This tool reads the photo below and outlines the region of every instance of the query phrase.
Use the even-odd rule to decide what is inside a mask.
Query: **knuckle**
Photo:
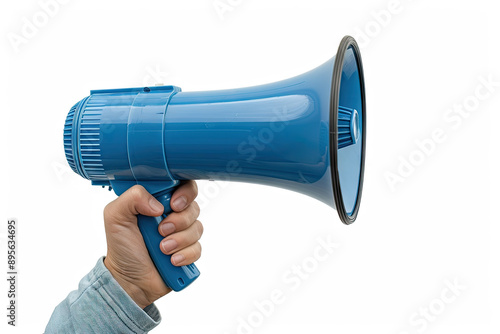
[[[194,211],[195,217],[198,217],[200,214],[201,209],[200,208],[199,204],[195,201],[194,202],[193,200],[192,205]]]
[[[135,185],[129,189],[131,197],[135,199],[137,199],[143,196],[145,189],[145,188],[140,185]]]
[[[105,220],[109,219],[111,214],[111,209],[112,211],[110,204],[112,203],[108,203],[104,208],[103,213],[104,220]]]
[[[201,247],[201,243],[200,245],[199,241],[194,249],[194,261],[198,260],[201,256],[202,249]]]
[[[184,230],[188,228],[190,226],[191,222],[191,221],[187,215],[181,215],[182,219],[179,220],[179,226],[180,230]]]
[[[203,234],[204,230],[203,224],[198,220],[196,222],[197,231],[198,235],[197,239],[200,239]]]
[[[197,183],[193,180],[191,182],[193,191],[194,193],[194,197],[197,197],[198,193],[198,187]]]
[[[190,250],[191,255],[190,257],[193,261],[197,259],[198,255],[198,253],[195,247],[191,247]]]

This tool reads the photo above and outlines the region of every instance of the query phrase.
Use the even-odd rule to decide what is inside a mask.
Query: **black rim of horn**
[[[366,112],[365,89],[363,69],[360,52],[359,48],[354,38],[350,36],[345,36],[340,43],[335,59],[333,71],[331,90],[330,113],[330,157],[333,191],[336,208],[342,222],[347,225],[353,223],[356,219],[360,206],[364,176],[366,136]],[[339,97],[343,65],[346,51],[352,47],[357,62],[360,84],[362,108],[361,114],[362,118],[362,142],[361,161],[358,192],[354,209],[351,215],[347,213],[344,205],[340,183],[338,167],[338,115]]]

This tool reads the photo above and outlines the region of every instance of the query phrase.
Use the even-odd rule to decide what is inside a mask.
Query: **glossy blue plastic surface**
[[[202,179],[225,180],[255,183],[284,188],[302,193],[320,200],[334,207],[329,161],[329,137],[330,97],[333,63],[333,59],[314,70],[294,78],[270,84],[246,88],[217,91],[195,92],[179,92],[173,96],[167,109],[165,127],[165,143],[167,163],[171,172],[175,179]]]
[[[309,72],[290,79],[260,86],[228,90],[197,92],[181,92],[180,88],[173,86],[149,87],[91,91],[91,95],[78,103],[71,109],[65,124],[64,141],[68,163],[75,172],[91,181],[94,185],[111,186],[118,196],[134,184],[141,184],[156,197],[177,185],[180,180],[203,179],[248,182],[284,188],[311,196],[335,208],[330,160],[330,150],[338,150],[338,166],[333,166],[339,177],[344,209],[350,215],[356,205],[362,171],[361,164],[363,135],[360,77],[356,58],[350,47],[345,53],[338,106],[332,106],[332,80],[335,57]],[[195,267],[176,270],[158,250],[161,237],[156,229],[161,218],[139,217],[141,230],[155,265],[169,287],[180,290],[195,279],[199,273]],[[330,121],[333,116],[338,117],[338,133],[330,133]],[[330,147],[331,136],[338,136],[338,147]],[[186,284],[176,285],[180,276]]]

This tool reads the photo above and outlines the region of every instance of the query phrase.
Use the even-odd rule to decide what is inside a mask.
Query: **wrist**
[[[143,309],[154,302],[149,300],[146,293],[138,286],[134,284],[118,271],[114,265],[112,259],[111,261],[107,255],[104,260],[104,264],[111,274],[116,281],[139,307]]]

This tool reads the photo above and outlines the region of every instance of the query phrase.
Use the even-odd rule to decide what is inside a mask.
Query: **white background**
[[[358,220],[351,226],[344,226],[333,209],[297,193],[257,185],[199,182],[204,227],[203,256],[197,263],[203,275],[182,293],[172,293],[157,302],[164,320],[153,332],[178,333],[422,333],[499,333],[500,261],[498,203],[498,109],[500,101],[499,34],[498,12],[491,1],[432,1],[428,0],[368,1],[222,0],[233,9],[219,15],[212,1],[65,1],[45,23],[38,0],[3,2],[0,9],[1,39],[1,105],[0,117],[1,177],[1,263],[5,263],[6,220],[12,216],[18,219],[19,272],[18,327],[6,326],[7,284],[3,278],[0,285],[0,333],[41,333],[54,308],[107,251],[101,212],[115,194],[93,186],[67,168],[62,145],[62,128],[69,108],[93,89],[133,87],[162,83],[180,86],[185,91],[233,88],[272,82],[306,72],[334,56],[342,36],[352,34],[360,42],[367,90],[368,136],[364,192]],[[311,257],[319,244],[316,238],[333,239],[339,247],[315,268]],[[263,302],[276,289],[284,293],[284,301],[264,316],[254,302]],[[311,273],[297,287],[284,279],[292,266],[305,264]],[[402,160],[419,162],[392,188],[386,178],[389,173],[397,174]],[[38,23],[37,31],[16,48],[9,40],[21,34],[26,21]],[[423,153],[415,142],[428,140],[436,130],[446,138]],[[447,304],[441,298],[448,282],[456,282],[464,288]],[[486,98],[474,98],[475,92],[489,93],[480,80],[489,78],[498,83]],[[468,116],[460,119],[448,110],[470,102]],[[429,321],[418,314],[430,308]],[[241,321],[255,324],[243,331]]]

